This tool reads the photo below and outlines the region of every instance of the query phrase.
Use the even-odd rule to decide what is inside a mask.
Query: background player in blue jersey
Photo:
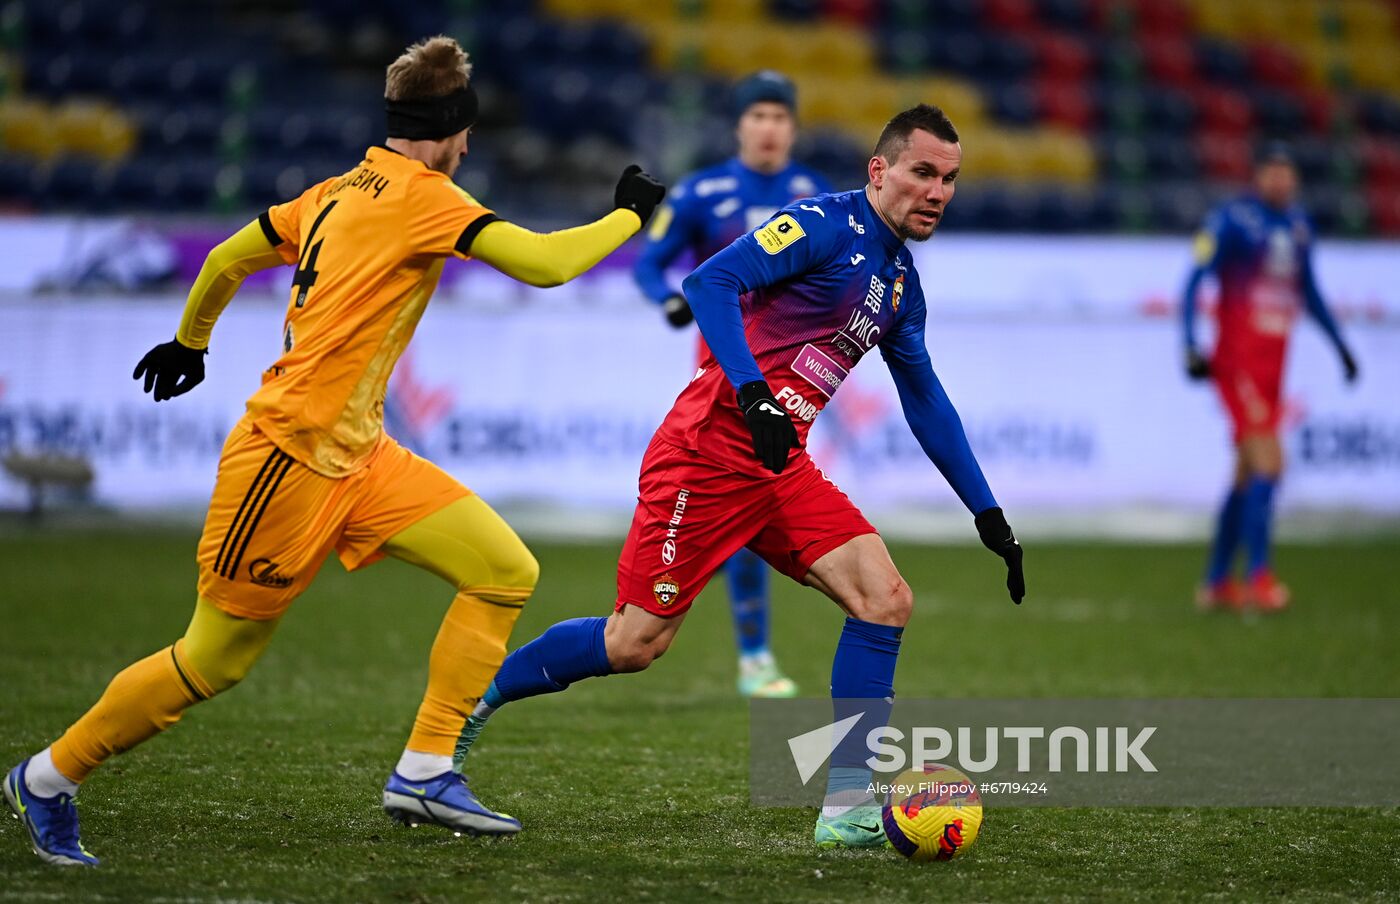
[[[831,692],[841,713],[854,711],[859,720],[831,756],[826,801],[814,831],[818,846],[870,847],[886,841],[878,805],[870,792],[868,732],[886,724],[900,642],[915,601],[877,532],[847,497],[815,467],[804,446],[811,424],[860,359],[878,346],[892,374],[908,424],[929,457],[971,513],[983,544],[1005,560],[1008,592],[1018,604],[1025,594],[1022,552],[972,453],[957,413],[934,372],[925,343],[926,304],[906,241],[929,239],[953,194],[962,156],[956,130],[940,109],[923,105],[899,114],[884,128],[869,164],[865,189],[801,200],[703,263],[683,284],[711,352],[666,417],[642,461],[638,507],[618,565],[618,591],[612,616],[563,621],[509,655],[465,728],[457,751],[462,759],[494,710],[511,701],[562,690],[580,679],[643,670],[668,648],[697,593],[732,554],[746,545],[790,578],[826,593],[847,615],[831,671]]]
[[[1270,546],[1274,492],[1282,470],[1282,452],[1278,437],[1282,379],[1288,340],[1298,312],[1305,310],[1322,328],[1337,350],[1348,382],[1356,380],[1358,367],[1316,285],[1311,257],[1314,232],[1297,198],[1298,174],[1288,147],[1276,143],[1265,148],[1255,172],[1255,192],[1224,204],[1212,211],[1196,241],[1196,262],[1182,299],[1183,328],[1188,374],[1194,379],[1212,378],[1232,421],[1237,457],[1234,481],[1222,507],[1204,582],[1196,597],[1202,609],[1249,607],[1267,611],[1280,609],[1288,603],[1288,589],[1275,578],[1271,565]],[[1200,351],[1195,328],[1198,287],[1209,273],[1219,280],[1217,341],[1209,359]],[[1245,547],[1246,581],[1243,585],[1234,578],[1234,561],[1242,540]]]
[[[659,211],[634,270],[636,281],[647,297],[662,308],[667,321],[675,328],[686,328],[694,319],[684,295],[669,282],[665,270],[688,250],[696,266],[744,234],[757,228],[790,202],[830,190],[818,173],[790,160],[797,129],[795,116],[796,90],[790,78],[767,69],[738,82],[733,93],[738,153],[734,158],[684,177],[671,191],[670,203]],[[745,547],[724,564],[739,653],[738,689],[743,696],[790,697],[797,693],[796,685],[780,671],[769,648],[768,569],[758,556]],[[703,360],[707,353],[701,338],[696,361]]]

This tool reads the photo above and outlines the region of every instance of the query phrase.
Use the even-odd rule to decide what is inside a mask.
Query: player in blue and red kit
[[[1288,602],[1288,589],[1274,577],[1270,556],[1273,499],[1282,468],[1282,453],[1278,437],[1282,379],[1289,335],[1300,309],[1314,318],[1337,349],[1348,383],[1357,379],[1358,367],[1317,287],[1312,264],[1313,229],[1297,200],[1298,175],[1288,147],[1276,143],[1266,148],[1255,171],[1255,192],[1220,206],[1211,213],[1196,240],[1195,265],[1185,291],[1182,308],[1188,374],[1194,379],[1212,378],[1232,422],[1237,458],[1234,481],[1222,507],[1204,582],[1196,598],[1202,609],[1254,607],[1266,611],[1282,609]],[[1195,328],[1198,287],[1209,273],[1219,280],[1218,334],[1213,353],[1208,359],[1197,344]],[[1246,581],[1242,586],[1234,577],[1234,562],[1242,541],[1245,548]]]
[[[579,679],[644,669],[668,648],[697,593],[732,554],[746,545],[784,574],[831,597],[847,614],[830,675],[838,716],[856,702],[859,721],[831,757],[826,800],[814,833],[819,846],[867,847],[885,844],[879,804],[870,794],[868,731],[886,724],[898,650],[914,599],[878,534],[847,497],[817,469],[803,446],[811,424],[860,359],[878,346],[894,379],[908,423],[927,454],[972,513],[981,541],[1006,561],[1008,593],[1018,604],[1025,594],[1021,550],[975,459],[956,411],[931,367],[925,341],[926,302],[906,241],[929,239],[953,195],[962,157],[957,133],[942,111],[924,104],[897,115],[884,129],[869,164],[865,189],[801,200],[703,263],[683,284],[711,353],[658,429],[641,464],[638,507],[619,561],[617,598],[612,616],[563,621],[508,655],[457,744],[460,763],[493,710],[510,701],[561,690]]]
[[[738,82],[732,94],[739,154],[730,160],[684,177],[671,191],[670,202],[659,211],[633,273],[640,289],[659,306],[672,327],[686,328],[694,319],[684,295],[672,286],[664,271],[688,250],[696,266],[746,233],[758,228],[788,203],[831,190],[824,179],[814,171],[791,161],[791,151],[796,138],[796,88],[789,78],[767,69]],[[780,671],[769,648],[768,568],[757,554],[743,547],[724,564],[739,653],[738,691],[746,697],[793,697],[798,692],[794,683]],[[709,354],[702,339],[698,340],[697,364]]]

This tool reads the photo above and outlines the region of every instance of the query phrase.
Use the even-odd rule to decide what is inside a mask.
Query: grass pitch
[[[1400,895],[1400,813],[1393,809],[993,809],[967,858],[944,864],[909,864],[887,851],[817,852],[811,842],[813,810],[756,810],[747,805],[747,708],[735,693],[731,627],[721,586],[702,595],[672,651],[646,674],[589,681],[560,695],[514,704],[496,717],[472,757],[473,785],[488,803],[521,817],[526,831],[510,841],[461,839],[431,828],[401,829],[379,811],[379,790],[403,743],[425,681],[426,655],[450,591],[435,579],[393,561],[349,577],[332,561],[286,619],[268,654],[242,687],[192,710],[174,730],[111,763],[88,783],[80,800],[85,842],[105,863],[96,871],[60,871],[40,864],[11,819],[0,830],[0,900],[187,901],[748,900],[1386,900]],[[1310,696],[1400,696],[1400,620],[1392,540],[1283,548],[1278,561],[1298,603],[1282,616],[1257,620],[1195,614],[1188,602],[1203,552],[1195,548],[1031,543],[1025,560],[1031,597],[1018,609],[1004,597],[1000,562],[979,548],[895,547],[893,555],[915,591],[918,605],[901,654],[897,686],[903,696]],[[0,537],[0,760],[8,767],[52,738],[93,701],[115,671],[178,637],[192,609],[194,535],[133,530]],[[537,546],[544,577],[512,640],[517,645],[560,618],[609,611],[617,546]],[[779,660],[809,695],[823,694],[841,618],[820,595],[776,579],[773,635]],[[977,655],[951,663],[940,655],[943,631],[974,639]]]

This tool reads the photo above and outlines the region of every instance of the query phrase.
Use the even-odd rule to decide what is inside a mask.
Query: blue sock
[[[860,719],[833,751],[828,775],[827,794],[828,805],[850,804],[864,795],[871,781],[871,771],[864,761],[871,755],[866,743],[870,730],[888,725],[894,693],[893,680],[903,628],[875,624],[847,617],[834,657],[831,682],[835,721],[839,721],[860,713]]]
[[[1233,564],[1242,536],[1246,495],[1243,489],[1235,487],[1228,494],[1218,516],[1217,525],[1206,575],[1206,584],[1215,585],[1230,576]]]
[[[750,655],[765,652],[768,647],[769,635],[768,612],[768,567],[765,560],[744,547],[728,559],[724,567],[738,646],[741,655]]]
[[[1270,568],[1271,550],[1271,532],[1273,512],[1273,498],[1278,479],[1268,476],[1257,475],[1251,478],[1245,489],[1244,518],[1244,534],[1247,563],[1247,574],[1251,576]]]
[[[486,705],[496,709],[507,702],[564,690],[573,682],[589,677],[603,676],[613,673],[606,654],[603,636],[607,617],[571,619],[555,624],[538,637],[513,651],[507,656],[483,698]]]

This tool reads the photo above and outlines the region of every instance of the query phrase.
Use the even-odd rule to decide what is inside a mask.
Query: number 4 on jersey
[[[306,301],[309,290],[313,287],[319,275],[316,266],[323,240],[312,242],[326,217],[338,202],[338,199],[332,201],[323,209],[314,222],[303,246],[302,256],[291,284],[298,289],[295,304],[295,308],[302,308]]]

